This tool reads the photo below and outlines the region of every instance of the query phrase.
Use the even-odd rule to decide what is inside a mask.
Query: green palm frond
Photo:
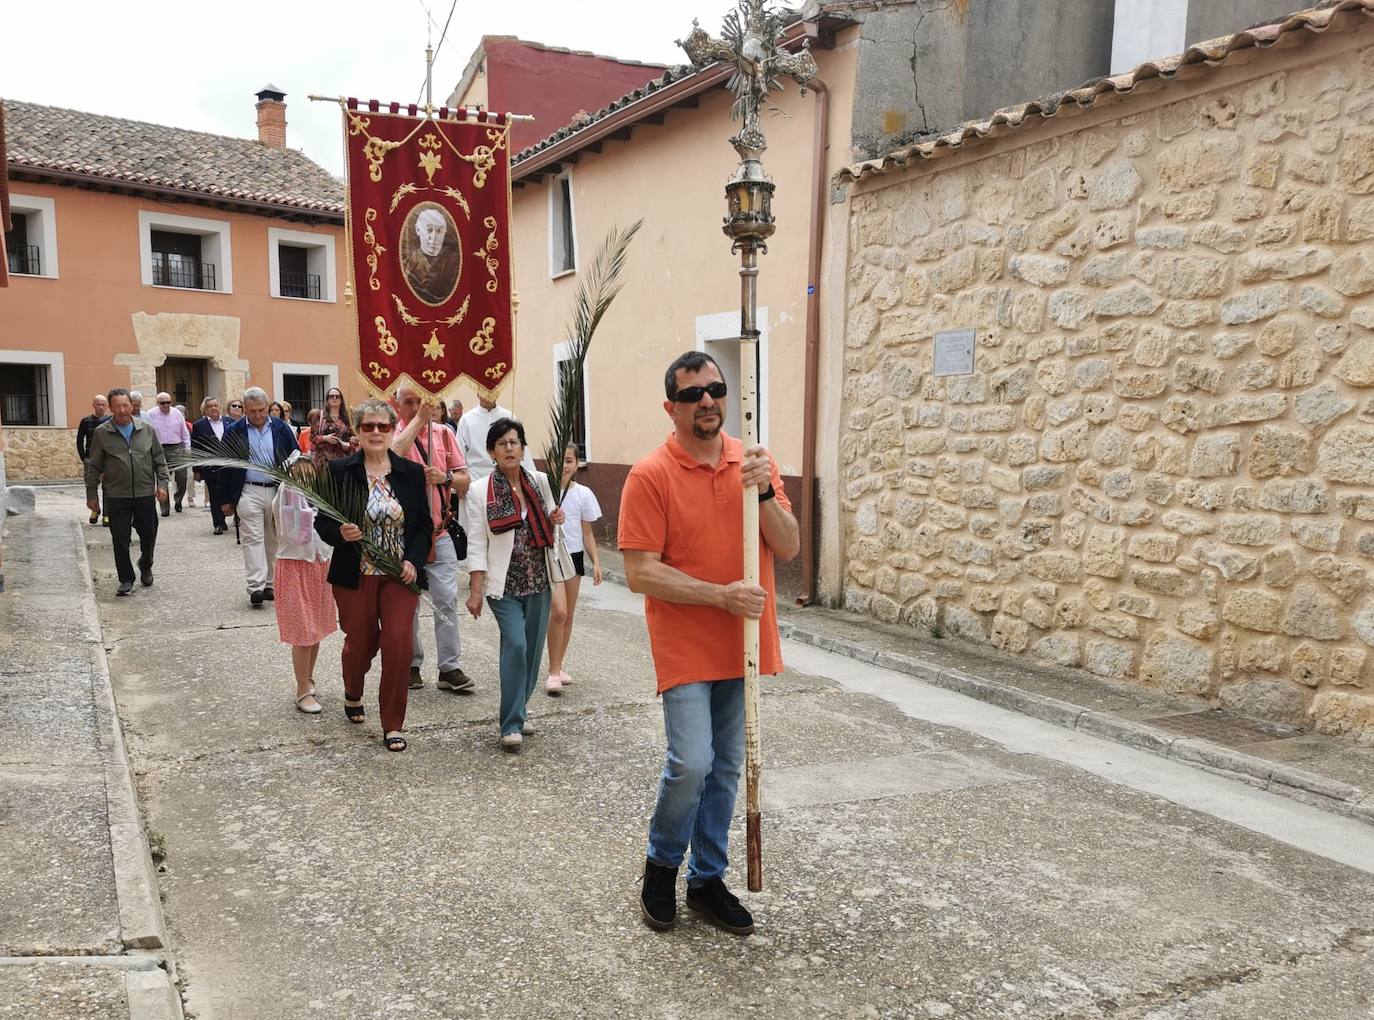
[[[643,223],[641,218],[625,229],[614,228],[608,233],[592,264],[580,278],[574,300],[572,322],[566,329],[569,352],[562,378],[557,380],[550,408],[549,440],[544,452],[546,466],[545,470],[555,501],[562,504],[562,457],[572,438],[582,392],[583,371],[591,340],[602,319],[623,287],[622,277],[630,245]]]
[[[229,439],[172,455],[168,464],[170,472],[184,467],[195,469],[206,468],[252,470],[267,476],[306,497],[318,512],[340,524],[353,524],[363,532],[362,549],[373,565],[399,581],[402,567],[401,559],[369,539],[365,495],[352,485],[340,485],[328,469],[315,469],[310,460],[300,461],[307,469],[289,470],[252,461],[246,443]],[[408,585],[414,591],[420,590],[414,585]]]

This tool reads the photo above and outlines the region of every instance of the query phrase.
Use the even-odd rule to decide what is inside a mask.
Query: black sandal
[[[407,743],[404,737],[398,732],[393,731],[384,737],[384,745],[387,751],[396,752],[404,752],[407,748]]]
[[[349,722],[356,724],[362,724],[365,720],[365,709],[361,700],[353,701],[345,698],[343,711]]]

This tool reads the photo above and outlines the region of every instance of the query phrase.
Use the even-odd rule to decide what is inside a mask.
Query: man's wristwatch
[[[760,504],[765,502],[774,498],[776,494],[773,486],[770,481],[768,488],[759,492],[758,499]]]

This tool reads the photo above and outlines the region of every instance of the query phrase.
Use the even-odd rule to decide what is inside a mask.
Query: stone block
[[[1281,283],[1258,287],[1222,302],[1220,317],[1223,324],[1232,325],[1255,322],[1270,318],[1287,308],[1291,301],[1291,287]]]
[[[1287,397],[1282,394],[1273,393],[1260,395],[1236,397],[1221,401],[1213,405],[1209,420],[1211,425],[1215,427],[1268,420],[1282,416],[1287,410]]]
[[[1318,467],[1322,474],[1331,481],[1344,483],[1366,485],[1374,483],[1374,426],[1358,424],[1353,424],[1332,429],[1322,441],[1318,456]]]
[[[1355,402],[1341,394],[1331,383],[1327,382],[1296,397],[1294,406],[1296,419],[1303,424],[1321,427],[1329,424],[1356,407]]]
[[[1348,193],[1362,195],[1374,194],[1374,174],[1369,169],[1374,166],[1374,128],[1353,128],[1347,131],[1337,159],[1335,178],[1336,185]]]
[[[1094,640],[1087,642],[1086,648],[1085,665],[1089,672],[1105,678],[1118,679],[1131,675],[1134,662],[1134,651],[1130,646],[1122,645],[1107,641]]]
[[[1307,549],[1318,551],[1332,552],[1339,548],[1344,523],[1338,520],[1297,520],[1292,523],[1291,531],[1298,544]]]
[[[1116,160],[1106,164],[1088,179],[1087,190],[1089,210],[1097,211],[1122,208],[1131,202],[1141,191],[1144,182],[1132,162],[1126,160]]]
[[[1185,638],[1173,635],[1161,629],[1152,634],[1147,644],[1142,658],[1139,675],[1141,679],[1171,692],[1204,694],[1209,690],[1214,663],[1214,653],[1206,646]]]
[[[1310,572],[1343,603],[1348,604],[1366,590],[1368,583],[1366,571],[1358,565],[1344,562],[1332,555],[1324,554],[1313,558],[1307,566]]]
[[[1256,515],[1227,516],[1221,521],[1220,535],[1223,540],[1236,545],[1257,546],[1271,546],[1278,541],[1282,533],[1282,522],[1279,518]]]
[[[1208,542],[1200,541],[1193,546],[1193,555],[1198,562],[1219,571],[1226,581],[1243,581],[1255,576],[1259,569],[1260,561],[1257,557]]]
[[[1353,386],[1362,387],[1374,387],[1374,339],[1363,339],[1350,346],[1341,357],[1334,370],[1337,377]]]
[[[1167,533],[1134,535],[1129,539],[1128,552],[1131,557],[1154,563],[1170,563],[1177,557],[1178,536]]]
[[[1098,299],[1095,305],[1095,313],[1098,317],[1105,318],[1152,315],[1163,302],[1150,290],[1138,283],[1133,283],[1104,292]]]
[[[1226,708],[1242,715],[1300,726],[1306,723],[1306,699],[1301,689],[1285,681],[1269,679],[1254,679],[1223,686],[1218,695],[1221,704]]]
[[[1045,551],[1028,555],[1024,561],[1027,573],[1039,580],[1060,583],[1073,583],[1081,579],[1082,567],[1079,557],[1072,553],[1064,552]]]
[[[1321,691],[1315,695],[1310,711],[1313,726],[1318,732],[1335,736],[1348,736],[1365,746],[1374,746],[1374,697],[1343,691]]]
[[[1265,425],[1256,430],[1250,442],[1249,467],[1251,476],[1258,479],[1295,474],[1305,474],[1312,469],[1312,439],[1308,434],[1272,425]]]
[[[1349,297],[1355,297],[1374,291],[1374,254],[1361,248],[1335,261],[1331,268],[1329,279],[1332,288]]]
[[[1203,640],[1213,638],[1221,625],[1216,607],[1205,602],[1192,602],[1181,605],[1175,615],[1175,624],[1181,632]]]
[[[1208,184],[1220,183],[1232,179],[1241,171],[1242,142],[1236,137],[1210,136],[1181,142],[1162,148],[1156,158],[1156,169],[1159,186],[1167,193],[1177,193]]]
[[[1268,633],[1279,632],[1284,604],[1283,596],[1258,589],[1240,589],[1229,592],[1221,614],[1226,621],[1249,630]]]
[[[1345,302],[1338,294],[1319,285],[1308,283],[1301,286],[1299,293],[1299,308],[1323,318],[1338,318],[1345,312]]]
[[[1194,299],[1219,296],[1228,288],[1229,273],[1226,260],[1216,257],[1179,255],[1162,260],[1155,282],[1156,288],[1167,297],[1179,299]],[[1186,231],[1182,237],[1186,244]]]
[[[1074,667],[1082,664],[1081,640],[1076,635],[1069,633],[1054,633],[1041,638],[1032,648],[1032,653],[1036,658],[1060,665]]]
[[[1026,254],[1019,254],[1010,259],[1009,270],[1012,277],[1042,288],[1060,285],[1067,280],[1072,263],[1067,259],[1049,256]]]
[[[1200,478],[1225,477],[1235,473],[1240,453],[1241,442],[1240,433],[1214,433],[1199,437],[1193,448],[1190,464],[1190,475]]]
[[[1312,585],[1300,584],[1294,589],[1282,622],[1283,632],[1296,637],[1309,637],[1319,640],[1339,640],[1345,635],[1339,605]]]
[[[1317,514],[1326,512],[1328,502],[1326,491],[1319,482],[1308,480],[1286,482],[1268,482],[1261,487],[1258,505],[1260,509],[1292,514]]]

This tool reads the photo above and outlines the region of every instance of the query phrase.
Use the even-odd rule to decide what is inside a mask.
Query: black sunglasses
[[[694,386],[681,389],[676,392],[671,399],[675,402],[695,403],[700,401],[704,395],[708,394],[714,399],[719,400],[727,395],[727,387],[725,382],[717,381],[703,386]]]

